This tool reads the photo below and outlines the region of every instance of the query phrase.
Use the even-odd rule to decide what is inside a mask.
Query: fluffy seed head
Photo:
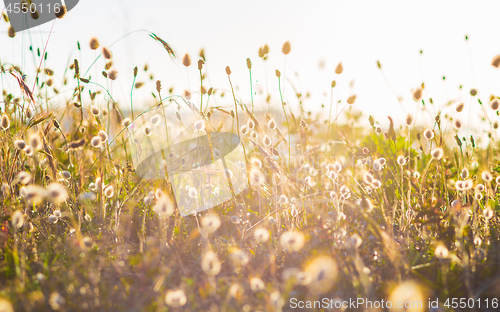
[[[257,228],[254,232],[254,237],[258,243],[264,243],[268,241],[269,237],[269,232],[267,229],[263,228]]]
[[[92,147],[96,148],[100,148],[102,144],[102,140],[100,136],[95,136],[91,139],[91,143]]]
[[[397,159],[397,161],[398,165],[403,166],[406,164],[406,159],[403,155],[399,155]]]
[[[38,133],[34,132],[32,132],[28,137],[28,143],[33,149],[38,150],[41,148],[42,144],[41,139]]]
[[[462,111],[464,107],[464,103],[459,103],[456,107],[456,109],[455,107],[456,112],[462,112]]]
[[[101,142],[103,143],[107,141],[108,139],[108,134],[105,132],[107,131],[101,130],[98,132],[98,136],[101,138]]]
[[[62,185],[56,182],[50,184],[47,188],[47,194],[50,200],[52,201],[57,205],[67,200],[68,194],[65,187]]]
[[[148,125],[144,127],[144,132],[146,136],[150,136],[152,132],[151,126]]]
[[[270,146],[272,142],[270,138],[266,135],[265,136],[263,139],[263,144],[266,146]]]
[[[283,46],[282,48],[282,52],[286,55],[290,53],[291,49],[291,46],[289,41],[286,41]]]
[[[465,168],[463,168],[460,175],[462,179],[464,179],[468,178],[469,174],[469,171]]]
[[[215,232],[220,226],[221,225],[221,221],[219,217],[215,215],[207,215],[202,219],[201,224],[203,228],[203,229],[207,234],[211,234]]]
[[[185,305],[187,300],[186,296],[183,290],[179,289],[180,290],[171,290],[167,291],[165,298],[165,303],[169,306],[173,308],[175,308],[180,307]]]
[[[431,151],[431,155],[434,159],[438,160],[440,159],[444,156],[444,152],[443,149],[438,147],[439,148],[435,148]]]
[[[493,178],[492,174],[488,171],[486,170],[482,172],[481,176],[483,180],[487,182],[491,182]]]
[[[486,207],[483,211],[483,215],[486,220],[488,220],[494,217],[494,212],[491,207]]]
[[[100,114],[100,110],[97,106],[93,105],[91,105],[90,109],[91,113],[95,116],[98,116]]]
[[[19,150],[21,150],[25,149],[27,145],[25,141],[21,139],[19,139],[14,141],[14,147]]]
[[[270,130],[275,130],[276,128],[276,123],[274,119],[270,119],[268,123],[268,126]]]
[[[430,140],[434,138],[434,131],[431,129],[426,129],[423,133],[424,137],[428,140]]]
[[[205,120],[201,119],[202,120],[198,120],[194,123],[194,127],[196,131],[201,131],[205,130]]]
[[[291,231],[286,231],[281,235],[280,240],[280,244],[282,248],[287,249],[290,251],[299,251],[303,246],[305,241],[305,237],[304,236],[301,232]]]
[[[189,67],[191,64],[191,62],[189,54],[186,53],[183,58],[183,64],[185,67]]]
[[[122,121],[122,125],[125,127],[128,127],[131,123],[132,122],[130,118],[126,118]]]
[[[9,129],[10,125],[10,120],[8,116],[4,113],[3,115],[2,113],[1,121],[0,121],[2,129],[5,130]]]
[[[11,218],[11,222],[13,227],[17,229],[21,228],[23,226],[24,222],[24,218],[23,214],[20,210],[16,210],[12,215]]]
[[[409,126],[413,125],[414,123],[414,119],[412,115],[410,114],[408,114],[405,120],[406,125]]]
[[[454,126],[456,130],[460,129],[462,125],[463,124],[459,121],[461,120],[456,119],[454,122]]]
[[[440,260],[448,258],[449,252],[447,248],[442,244],[439,244],[435,249],[435,254],[436,258],[440,259]]]
[[[159,114],[154,114],[156,115],[152,116],[150,120],[151,124],[155,126],[159,124],[161,120],[161,119]]]
[[[104,191],[104,195],[109,198],[112,198],[114,195],[114,187],[111,185],[110,185],[106,187]]]
[[[221,263],[218,258],[215,252],[214,252],[210,250],[206,252],[205,253],[202,258],[201,263],[202,270],[209,276],[215,276],[220,273],[221,267]]]
[[[117,79],[118,71],[117,71],[113,69],[114,70],[111,70],[108,74],[108,78],[114,81],[115,80]]]

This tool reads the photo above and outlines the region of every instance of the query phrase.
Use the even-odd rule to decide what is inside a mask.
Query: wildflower
[[[4,113],[1,118],[0,123],[3,130],[5,130],[9,129],[10,125],[10,120],[8,116]]]
[[[107,141],[108,139],[108,134],[105,132],[107,131],[101,130],[98,132],[98,136],[101,138],[101,142],[103,143]]]
[[[132,122],[130,118],[125,118],[122,122],[122,124],[126,129]]]
[[[28,143],[33,149],[38,150],[41,148],[41,144],[42,145],[40,136],[35,131],[28,136]]]
[[[69,180],[71,177],[71,173],[67,171],[61,171],[59,172],[62,177],[67,180]]]
[[[352,95],[347,98],[347,103],[352,105],[352,103],[353,105],[356,99],[356,95]]]
[[[238,248],[234,248],[231,252],[231,256],[234,262],[240,265],[245,265],[249,262],[249,258],[245,251],[242,250]]]
[[[268,241],[269,237],[269,231],[264,228],[257,228],[254,232],[254,237],[258,243],[264,243]]]
[[[439,244],[435,249],[435,254],[436,258],[440,259],[440,260],[448,258],[449,252],[448,250],[443,244]]]
[[[207,234],[211,234],[215,232],[220,226],[221,222],[219,217],[215,215],[207,215],[201,220],[201,224],[204,230]]]
[[[422,90],[421,88],[417,88],[413,90],[412,95],[415,101],[419,101],[422,97]]]
[[[430,140],[434,138],[434,131],[431,129],[426,129],[423,133],[424,137],[428,140]]]
[[[443,149],[438,147],[439,148],[436,148],[431,151],[431,155],[433,158],[437,160],[441,159],[444,155],[444,153]]]
[[[21,211],[20,210],[16,210],[12,215],[11,218],[11,222],[13,227],[18,229],[22,227],[24,223],[24,217]]]
[[[25,141],[21,139],[19,139],[14,141],[14,147],[19,150],[24,150],[27,145]]]
[[[47,192],[49,199],[50,199],[57,205],[67,200],[68,194],[64,186],[56,182],[50,184],[47,188]]]
[[[93,50],[97,50],[99,47],[99,42],[97,38],[93,37],[93,39],[92,37],[89,43],[90,48]]]
[[[177,290],[168,290],[165,296],[165,303],[169,306],[174,308],[183,306],[186,304],[187,300],[186,296],[183,290],[179,289]]]
[[[111,185],[107,186],[104,190],[104,195],[109,198],[112,198],[114,195],[114,187]]]
[[[487,182],[491,182],[493,178],[492,174],[488,171],[486,170],[482,172],[481,176],[483,180]]]
[[[305,238],[303,234],[299,232],[293,231],[286,231],[281,235],[280,239],[280,243],[281,247],[289,250],[290,251],[298,251],[303,247],[305,240]]]
[[[500,100],[496,98],[494,99],[490,102],[490,105],[491,109],[495,110],[495,111],[499,109],[500,107]]]
[[[406,159],[403,155],[399,155],[397,159],[397,162],[400,166],[404,166],[406,163]]]
[[[349,243],[350,241],[351,246],[357,249],[361,246],[362,242],[362,241],[361,237],[357,234],[353,234],[351,237]]]
[[[410,126],[414,124],[414,119],[412,115],[410,114],[408,114],[406,118],[405,122],[407,126]]]
[[[209,276],[215,276],[220,273],[221,267],[221,263],[218,258],[215,252],[214,252],[210,250],[206,252],[205,253],[202,258],[201,263],[202,270]]]
[[[272,143],[270,138],[266,135],[263,139],[263,144],[266,146],[270,146],[271,144]]]
[[[492,207],[486,207],[483,211],[483,215],[486,220],[488,220],[492,218],[493,218],[494,214],[494,211],[490,208]]]
[[[91,143],[92,147],[96,148],[100,148],[102,144],[102,140],[100,136],[95,136],[91,139]]]
[[[305,271],[310,278],[310,280],[307,286],[310,291],[315,294],[324,293],[328,293],[332,288],[337,277],[338,271],[337,265],[335,261],[332,257],[328,256],[319,256],[312,261],[306,266]]]
[[[456,112],[462,112],[462,111],[464,107],[464,103],[459,103],[456,107],[456,109],[455,107]]]
[[[205,128],[205,120],[198,120],[194,123],[194,127],[196,131],[203,131]]]
[[[335,69],[335,73],[337,74],[341,74],[343,71],[343,67],[342,63],[338,63],[338,64]]]

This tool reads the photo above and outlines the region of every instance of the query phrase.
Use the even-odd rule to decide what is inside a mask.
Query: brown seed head
[[[108,78],[114,81],[115,80],[116,80],[118,72],[117,71],[113,69],[114,70],[111,70],[108,74]]]
[[[189,54],[186,53],[183,58],[183,65],[187,67],[189,67],[191,64],[191,62]]]
[[[11,25],[8,29],[8,35],[10,38],[14,38],[16,34],[14,29]]]
[[[413,90],[412,94],[415,101],[419,101],[422,97],[422,89],[420,88],[415,88],[417,89]]]
[[[492,63],[491,63],[493,67],[498,68],[500,67],[500,54],[496,56],[495,56],[492,61]]]
[[[99,47],[99,42],[97,38],[93,37],[93,39],[92,37],[89,43],[90,48],[93,50],[97,50]]]
[[[350,104],[354,104],[354,103],[356,99],[356,95],[352,95],[347,98],[347,103]]]
[[[496,110],[498,110],[500,107],[500,100],[496,98],[490,102],[490,105],[491,109]]]
[[[229,66],[227,66],[225,70],[226,70],[226,74],[229,75],[231,74],[231,70]]]
[[[282,52],[286,55],[290,53],[291,49],[291,46],[289,41],[286,41],[283,46],[282,48]]]
[[[276,75],[279,79],[281,75],[281,74],[279,70],[276,70]]]
[[[250,58],[246,58],[248,59],[245,61],[247,61],[247,65],[248,69],[251,69],[252,68],[252,64]]]
[[[107,47],[103,47],[102,52],[103,56],[107,59],[111,59],[112,57],[112,53]]]
[[[157,80],[156,85],[156,89],[159,94],[161,91],[161,81],[159,80]]]
[[[66,6],[62,6],[58,8],[60,9],[59,10],[55,9],[55,15],[58,19],[62,19],[65,15],[67,13],[67,9]]]
[[[201,58],[198,62],[198,69],[201,70],[202,70],[204,62]]]
[[[343,67],[342,63],[340,63],[336,66],[335,71],[336,74],[341,74],[343,71]]]
[[[461,112],[462,111],[464,107],[464,103],[461,103],[456,106],[456,110],[457,112]]]

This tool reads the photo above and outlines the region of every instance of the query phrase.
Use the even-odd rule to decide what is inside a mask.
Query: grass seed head
[[[496,55],[493,59],[491,65],[496,68],[499,68],[500,66],[500,54],[498,55]]]
[[[102,140],[100,136],[94,136],[91,140],[91,146],[95,148],[100,148],[102,144]]]
[[[60,19],[64,18],[67,12],[67,8],[64,4],[63,6],[60,6],[58,11],[56,13],[55,11],[55,16],[59,19]]]
[[[4,113],[3,115],[2,113],[1,121],[0,121],[2,129],[5,130],[9,129],[10,125],[10,120],[8,116]]]
[[[102,49],[102,53],[105,59],[110,59],[112,58],[112,54],[111,50],[106,47],[103,47]]]
[[[14,141],[14,147],[18,150],[23,150],[25,149],[27,145],[25,141],[21,139],[18,139]]]
[[[343,67],[342,63],[338,63],[338,64],[335,69],[335,73],[337,74],[341,74],[343,71]]]
[[[98,39],[95,37],[91,38],[91,39],[89,43],[90,48],[93,50],[97,50],[99,47],[100,46],[99,43]]]
[[[424,137],[428,140],[432,140],[434,137],[434,131],[431,129],[425,129],[423,133]]]
[[[189,67],[191,64],[191,60],[189,54],[186,53],[183,58],[183,64],[185,67]]]
[[[285,55],[288,55],[289,54],[291,50],[291,46],[289,41],[287,41],[283,44],[282,51]]]
[[[431,155],[434,159],[439,160],[444,156],[444,152],[442,148],[438,147],[436,148],[435,148],[431,151]]]
[[[500,107],[500,100],[496,98],[494,99],[490,102],[490,105],[491,109],[495,110],[495,111],[499,109]]]

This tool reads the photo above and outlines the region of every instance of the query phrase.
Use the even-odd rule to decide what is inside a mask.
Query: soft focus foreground
[[[290,299],[307,300],[365,298],[372,300],[423,300],[423,306],[410,311],[427,311],[427,299],[468,298],[491,300],[500,296],[498,217],[500,173],[497,138],[499,99],[492,95],[490,103],[477,103],[484,106],[483,127],[490,128],[487,139],[476,143],[474,128],[461,123],[468,118],[463,103],[448,103],[448,114],[435,107],[423,84],[412,91],[414,111],[429,112],[435,121],[428,127],[416,123],[410,114],[402,124],[391,119],[388,127],[379,127],[379,122],[356,111],[356,95],[330,103],[328,121],[303,107],[308,97],[298,92],[293,100],[302,109],[294,111],[283,99],[269,99],[268,110],[256,110],[253,103],[241,103],[232,89],[231,68],[226,68],[230,93],[206,86],[203,50],[197,63],[202,85],[179,96],[170,94],[159,80],[153,87],[134,80],[150,74],[147,67],[119,75],[134,75],[130,103],[116,103],[111,92],[118,73],[113,68],[111,50],[100,47],[97,38],[81,48],[94,50],[107,61],[101,70],[108,85],[97,84],[82,71],[76,58],[64,75],[65,105],[56,109],[51,98],[61,92],[54,85],[52,69],[42,67],[33,90],[26,83],[19,67],[2,63],[2,79],[16,82],[16,89],[4,89],[0,133],[1,193],[0,230],[0,309],[22,311],[160,311],[169,310],[228,311],[289,311]],[[165,129],[154,125],[177,120],[170,137],[188,139],[212,132],[228,131],[241,136],[243,153],[228,161],[227,167],[208,168],[203,174],[218,174],[208,185],[173,185],[159,166],[160,179],[142,179],[136,174],[138,150],[159,146],[146,143],[161,138]],[[216,207],[182,217],[173,188],[191,203],[200,203],[202,193],[216,197],[224,191],[229,199]],[[133,91],[149,87],[157,102],[147,111],[134,111]],[[222,108],[210,105],[214,97],[229,97],[234,104]],[[194,66],[189,55],[173,60],[186,67]],[[244,176],[244,188],[235,191],[231,182]],[[175,54],[164,40],[151,33],[173,58]],[[266,62],[268,47],[259,48],[259,62]],[[284,89],[284,72],[276,71],[274,77]],[[172,109],[168,114],[149,114],[158,107]],[[187,110],[195,118],[190,122],[180,115]],[[287,42],[280,53],[289,54],[292,46]],[[344,67],[339,63],[334,74],[340,78]],[[133,129],[140,132],[140,140],[128,134]],[[335,88],[347,88],[332,81],[332,100]],[[500,57],[490,61],[495,68],[500,66]],[[471,90],[471,103],[476,103],[476,90]],[[210,152],[216,159],[218,150],[209,145]],[[370,127],[352,126],[368,120]],[[246,62],[251,76],[252,60]]]

